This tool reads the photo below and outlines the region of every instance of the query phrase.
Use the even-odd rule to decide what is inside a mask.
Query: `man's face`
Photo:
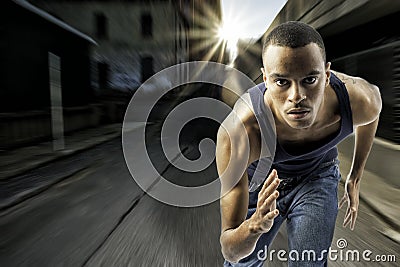
[[[330,63],[325,64],[320,48],[315,43],[311,43],[303,47],[296,48],[284,47],[272,45],[267,48],[264,55],[264,61],[263,78],[272,102],[272,108],[277,119],[281,122],[286,122],[290,127],[298,129],[308,128],[314,123],[324,98],[324,90],[328,84],[330,73]]]

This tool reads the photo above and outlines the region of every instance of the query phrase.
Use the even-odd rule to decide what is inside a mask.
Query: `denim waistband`
[[[307,174],[299,176],[283,177],[281,177],[278,172],[278,175],[281,181],[279,187],[278,185],[278,190],[285,190],[290,189],[294,187],[308,177],[312,177],[323,169],[329,167],[340,164],[339,163],[339,161],[336,157],[335,159],[327,161],[321,163],[313,170]]]

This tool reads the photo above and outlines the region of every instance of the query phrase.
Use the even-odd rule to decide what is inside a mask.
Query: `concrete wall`
[[[8,149],[34,143],[40,141],[51,140],[52,136],[52,133],[50,112],[42,111],[28,111],[30,112],[7,113],[0,114],[0,149]],[[105,105],[94,104],[87,106],[64,108],[63,111],[64,131],[66,134],[77,130],[98,126],[101,122],[102,117],[106,115],[110,116],[109,111],[109,107]],[[114,118],[114,121],[120,121],[120,118]],[[113,115],[117,114],[116,113],[114,105]]]
[[[390,14],[400,10],[400,1],[384,0],[355,0],[289,0],[278,14],[267,30],[265,35],[269,33],[275,26],[284,22],[292,20],[298,21],[302,21],[311,25],[320,31],[323,36],[326,37],[331,35],[368,22],[373,20]]]

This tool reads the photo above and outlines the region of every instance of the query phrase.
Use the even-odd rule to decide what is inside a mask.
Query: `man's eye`
[[[315,77],[308,77],[304,79],[304,83],[308,84],[312,84],[316,82],[317,78]]]
[[[288,84],[288,81],[283,79],[279,79],[274,82],[279,86],[283,86]]]

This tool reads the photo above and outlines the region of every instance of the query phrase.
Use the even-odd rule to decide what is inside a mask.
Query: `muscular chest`
[[[306,131],[301,131],[294,129],[289,129],[282,127],[277,127],[278,144],[288,153],[292,155],[298,155],[307,153],[317,149],[323,146],[329,142],[333,139],[339,134],[341,126],[341,119],[339,115],[334,115],[321,127],[313,127]]]

